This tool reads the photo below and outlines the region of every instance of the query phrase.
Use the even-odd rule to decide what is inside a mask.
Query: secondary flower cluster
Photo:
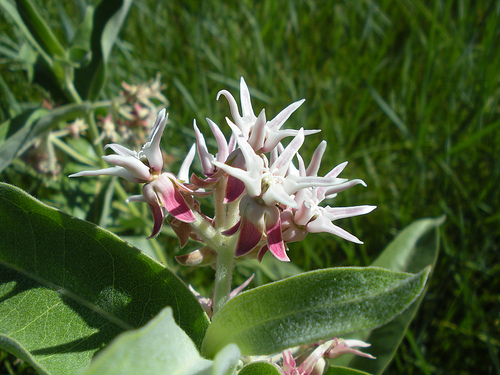
[[[358,184],[366,186],[361,179],[348,180],[338,177],[348,163],[339,164],[323,177],[318,176],[321,160],[326,148],[326,141],[320,143],[307,167],[299,153],[306,136],[319,131],[282,129],[286,121],[304,100],[292,103],[271,120],[267,121],[264,109],[256,116],[251,105],[250,94],[245,81],[241,78],[240,86],[241,114],[235,99],[227,90],[221,90],[217,97],[223,96],[228,100],[232,119],[225,118],[232,134],[228,142],[217,124],[207,118],[208,123],[219,148],[214,155],[209,152],[203,135],[195,123],[194,128],[196,141],[184,161],[178,174],[162,172],[163,162],[160,147],[160,139],[167,123],[167,116],[165,110],[160,111],[148,140],[139,152],[134,151],[117,144],[106,145],[117,154],[104,156],[104,160],[116,166],[110,168],[76,173],[69,177],[104,175],[114,175],[143,184],[142,195],[129,197],[128,201],[142,201],[148,203],[154,218],[154,225],[151,237],[159,233],[166,217],[170,215],[169,222],[184,246],[189,237],[206,244],[197,253],[200,259],[190,264],[207,264],[207,258],[213,259],[219,250],[214,244],[218,243],[233,247],[235,257],[256,257],[260,260],[268,250],[280,261],[289,261],[287,254],[287,243],[303,240],[308,233],[328,232],[355,243],[362,243],[359,239],[331,222],[338,219],[365,214],[373,210],[376,206],[333,207],[321,205],[324,200],[333,198],[340,192]],[[208,195],[214,196],[215,217],[211,218],[201,213],[197,199]],[[197,150],[202,168],[202,176],[189,175],[189,170]],[[285,148],[281,142],[286,137],[293,137]]]

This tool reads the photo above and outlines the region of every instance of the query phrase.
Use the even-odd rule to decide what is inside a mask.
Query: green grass
[[[290,103],[302,98],[308,99],[286,124],[290,128],[322,129],[321,134],[308,137],[303,155],[310,155],[322,138],[329,142],[321,173],[346,160],[350,161],[343,177],[365,179],[369,188],[356,187],[338,196],[338,205],[375,204],[379,209],[365,217],[342,221],[341,225],[364,240],[365,246],[352,245],[325,235],[309,236],[306,243],[290,245],[290,258],[305,269],[344,265],[366,265],[404,227],[417,218],[446,215],[448,219],[442,228],[442,246],[439,261],[420,311],[387,374],[499,374],[500,322],[499,184],[500,180],[500,55],[498,51],[500,8],[496,1],[388,1],[307,1],[157,2],[143,0],[135,2],[118,46],[112,56],[113,76],[106,93],[116,93],[122,80],[136,83],[150,79],[160,72],[168,86],[164,92],[170,101],[169,111],[173,126],[168,131],[172,154],[180,159],[193,141],[190,126],[194,117],[205,135],[208,130],[205,116],[222,126],[229,109],[226,100],[215,101],[216,92],[226,88],[237,95],[239,77],[243,76],[250,87],[256,112],[265,107],[268,120]],[[186,276],[200,280],[210,272],[187,270]],[[43,184],[30,185],[34,194]],[[0,66],[2,77],[8,67]],[[23,91],[21,82],[16,92]]]

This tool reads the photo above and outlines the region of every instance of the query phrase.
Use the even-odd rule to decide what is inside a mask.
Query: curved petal
[[[278,260],[286,262],[290,261],[286,253],[286,249],[283,241],[280,223],[280,218],[278,209],[275,207],[273,207],[267,211],[265,215],[265,220],[267,240],[267,245],[269,250]]]
[[[107,155],[102,157],[107,163],[116,165],[124,168],[136,177],[142,180],[146,181],[150,180],[151,176],[150,169],[145,164],[135,157],[131,156],[113,155]]]
[[[349,241],[359,244],[363,244],[363,242],[353,235],[341,228],[335,225],[330,221],[326,218],[322,216],[318,216],[318,218],[310,222],[306,226],[308,232],[313,233],[318,233],[323,232],[330,233]]]
[[[159,146],[161,137],[165,128],[167,122],[168,116],[165,109],[162,109],[158,114],[155,124],[150,134],[148,142],[144,145],[140,153],[141,153],[148,159],[149,165],[153,170],[157,172],[161,171],[163,164],[163,159],[161,151]]]
[[[117,166],[103,169],[95,170],[83,171],[69,175],[68,177],[96,176],[104,175],[108,175],[117,176],[125,179],[132,182],[142,182],[142,180],[138,178],[131,173],[126,169],[122,167]]]
[[[172,216],[181,221],[189,223],[195,221],[196,219],[193,213],[180,192],[178,190],[173,181],[166,175],[162,173],[159,178],[149,184],[152,185],[160,201],[165,208]]]
[[[153,186],[150,184],[145,184],[143,188],[143,195],[148,204],[153,216],[154,222],[152,233],[148,238],[151,238],[157,235],[160,231],[163,225],[164,219],[164,213],[162,208],[159,203],[157,194],[154,190]]]

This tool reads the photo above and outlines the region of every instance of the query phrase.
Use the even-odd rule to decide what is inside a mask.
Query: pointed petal
[[[108,175],[117,176],[125,179],[129,181],[138,183],[143,181],[138,178],[131,173],[126,169],[122,167],[117,166],[103,169],[95,170],[83,171],[73,174],[72,174],[67,177],[97,176],[104,175]]]
[[[248,286],[253,279],[255,275],[256,274],[252,274],[245,282],[238,287],[231,291],[230,296],[230,298],[232,298],[236,296],[238,294],[244,289]]]
[[[281,128],[281,127],[291,115],[297,109],[304,103],[305,99],[301,99],[301,100],[295,102],[289,105],[278,114],[278,115],[268,122],[268,128],[273,131],[278,130]]]
[[[315,366],[329,348],[331,343],[327,342],[317,347],[301,364],[298,369],[298,370],[300,374],[311,374]]]
[[[293,357],[293,355],[290,349],[286,349],[288,350],[283,351],[283,365],[282,367],[285,374],[291,373],[292,370],[296,369],[296,363]]]
[[[131,150],[121,145],[116,143],[111,143],[113,144],[108,144],[104,146],[104,150],[111,148],[116,154],[124,156],[137,156],[137,152],[133,150]]]
[[[279,212],[276,207],[272,207],[270,211],[269,209],[265,216],[266,225],[267,243],[269,251],[280,261],[289,262],[290,260],[287,255],[284,243],[282,239]]]
[[[318,216],[318,218],[310,222],[306,226],[308,232],[313,233],[317,233],[324,232],[333,234],[342,238],[349,241],[359,244],[363,244],[363,242],[353,235],[341,228],[335,225],[330,221],[326,218],[322,216]]]
[[[158,201],[158,198],[151,184],[145,184],[143,188],[143,195],[147,202],[151,211],[153,216],[154,222],[152,233],[148,238],[151,238],[157,235],[160,231],[163,225],[164,218],[164,214],[163,210]]]
[[[331,207],[327,206],[322,209],[327,212],[329,221],[332,221],[344,218],[357,216],[362,215],[369,213],[374,210],[378,206],[364,205],[363,206],[343,207]]]
[[[212,164],[213,157],[208,151],[205,140],[203,134],[199,130],[196,124],[196,122],[194,119],[193,126],[195,133],[197,149],[202,166],[202,170],[205,175],[209,176],[214,173],[214,167]]]
[[[167,122],[168,116],[165,109],[162,109],[159,113],[157,117],[156,122],[150,134],[149,141],[142,147],[141,153],[148,159],[149,165],[153,170],[158,172],[162,170],[163,165],[163,161],[162,154],[160,148],[160,141]]]
[[[126,202],[127,204],[131,202],[147,202],[143,195],[132,195],[126,199]]]
[[[260,150],[264,145],[264,141],[266,133],[265,132],[266,122],[265,111],[266,110],[262,109],[254,125],[248,141],[250,145],[256,152]]]
[[[308,167],[307,167],[306,171],[306,175],[309,176],[317,176],[322,158],[326,149],[327,143],[327,142],[323,140],[318,146],[314,152]],[[338,177],[336,176],[328,176],[331,177]]]
[[[297,134],[284,150],[278,158],[272,165],[270,169],[272,170],[274,175],[284,176],[294,156],[298,151],[302,145],[304,141],[304,132],[302,127]],[[275,169],[278,172],[274,173]]]
[[[190,181],[189,180],[189,169],[191,165],[195,155],[196,150],[196,146],[197,145],[193,144],[184,160],[183,161],[179,170],[178,177],[178,179],[184,182]]]
[[[225,162],[226,161],[229,154],[229,150],[228,145],[223,133],[222,132],[218,126],[218,125],[208,118],[206,119],[213,133],[217,143],[218,147],[218,151],[216,155],[216,160],[221,162]]]
[[[113,155],[107,155],[102,157],[107,163],[122,167],[128,170],[132,174],[136,177],[142,180],[147,181],[151,178],[151,175],[149,167],[135,157],[131,156]]]
[[[246,129],[242,129],[240,128],[245,126],[244,122],[242,121],[242,117],[240,116],[238,106],[235,99],[234,98],[231,93],[230,93],[226,90],[222,90],[218,92],[216,99],[218,100],[221,94],[222,95],[227,99],[227,100],[229,104],[232,117],[238,127],[243,131],[248,130]]]
[[[247,85],[243,77],[241,77],[240,82],[240,98],[242,110],[242,113],[243,117],[255,118],[255,115],[252,107],[249,90]]]

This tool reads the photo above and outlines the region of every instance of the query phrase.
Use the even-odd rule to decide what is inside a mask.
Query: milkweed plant
[[[148,84],[122,84],[122,92],[112,100],[100,100],[107,74],[110,49],[129,9],[130,2],[88,9],[90,16],[79,28],[77,41],[65,48],[28,0],[22,0],[14,8],[8,1],[0,4],[30,40],[32,52],[45,62],[40,66],[59,88],[60,101],[46,101],[41,108],[14,116],[10,130],[0,134],[0,172],[6,169],[16,158],[55,181],[64,181],[65,188],[74,187],[73,196],[79,197],[79,189],[89,196],[94,188],[97,203],[102,199],[104,210],[130,208],[139,219],[145,210],[152,220],[137,220],[133,222],[157,248],[164,233],[176,236],[184,253],[159,262],[105,229],[48,206],[14,186],[0,182],[0,348],[30,364],[39,374],[207,374],[220,375],[275,374],[288,375],[381,373],[390,362],[422,298],[434,258],[418,254],[422,247],[420,240],[439,225],[441,219],[423,219],[404,229],[370,266],[317,269],[266,283],[252,276],[239,285],[234,285],[234,270],[249,259],[260,263],[272,257],[276,263],[295,261],[289,247],[321,232],[361,246],[362,241],[338,225],[338,220],[371,213],[375,205],[337,206],[335,197],[367,186],[362,179],[350,179],[346,161],[321,174],[320,166],[327,147],[309,123],[293,130],[285,123],[304,103],[304,99],[291,103],[269,121],[263,108],[256,115],[246,81],[240,78],[239,98],[224,88],[215,97],[226,112],[225,125],[207,119],[209,132],[203,133],[194,121],[192,143],[175,174],[170,168],[169,143],[162,135],[169,124],[168,103],[159,76]],[[198,286],[185,283],[167,266],[175,261],[182,267],[213,267],[214,279]],[[102,45],[89,42],[93,30],[101,30]],[[311,157],[301,155],[305,141],[316,147]],[[435,236],[425,246],[436,247]],[[73,164],[59,160],[64,153]],[[62,175],[68,164],[73,173]],[[165,258],[172,252],[159,249]],[[204,296],[207,284],[213,290]]]

